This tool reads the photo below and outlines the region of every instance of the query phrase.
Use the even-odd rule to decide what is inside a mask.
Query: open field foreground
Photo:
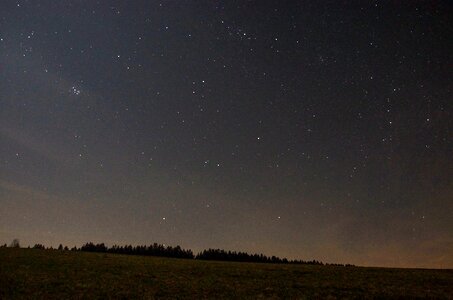
[[[401,269],[299,265],[265,264],[203,261],[163,258],[48,250],[1,248],[0,253],[0,299],[69,299],[92,298],[98,299],[121,298],[146,299],[179,298],[239,299],[272,298],[296,299],[313,298],[416,298],[420,297],[448,299],[453,298],[453,270]]]

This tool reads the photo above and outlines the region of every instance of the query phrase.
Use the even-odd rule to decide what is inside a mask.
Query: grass
[[[82,298],[105,299],[228,299],[276,299],[347,298],[352,299],[375,298],[430,298],[453,299],[453,270],[405,269],[321,266],[219,262],[95,253],[47,250],[0,248],[0,299],[78,299]]]

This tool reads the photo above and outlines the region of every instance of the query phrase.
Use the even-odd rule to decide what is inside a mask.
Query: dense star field
[[[355,3],[331,1],[28,1],[2,1],[0,5],[0,244],[19,238],[22,244],[77,245],[90,241],[111,245],[163,243],[193,249],[220,248],[300,259],[379,266],[453,268],[453,54],[453,9],[449,1],[412,1],[405,3],[374,1]]]

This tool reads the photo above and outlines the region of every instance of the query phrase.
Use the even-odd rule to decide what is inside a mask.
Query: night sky
[[[292,258],[363,265],[453,268],[453,8],[450,1],[360,1],[352,5],[350,1],[48,1],[2,1],[0,5],[0,243],[9,243],[17,237],[23,246],[36,244],[74,246],[90,241],[112,245],[161,243],[195,250],[218,248]]]

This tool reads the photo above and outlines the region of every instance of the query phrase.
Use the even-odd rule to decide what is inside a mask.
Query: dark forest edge
[[[30,248],[45,250],[75,251],[118,254],[177,258],[203,260],[242,262],[267,263],[290,264],[318,265],[341,266],[355,266],[351,264],[324,263],[317,260],[306,261],[302,260],[290,260],[286,258],[282,258],[275,256],[268,256],[261,254],[250,254],[246,252],[230,251],[219,249],[210,249],[204,250],[195,255],[191,249],[182,249],[179,245],[174,247],[156,243],[152,244],[148,246],[144,245],[139,245],[135,246],[129,245],[122,246],[114,245],[109,247],[102,243],[95,244],[91,242],[87,242],[79,248],[75,247],[69,248],[60,244],[58,248],[46,247],[41,244],[36,244]],[[14,241],[9,247],[20,248],[18,241]],[[0,247],[7,247],[6,243]]]

